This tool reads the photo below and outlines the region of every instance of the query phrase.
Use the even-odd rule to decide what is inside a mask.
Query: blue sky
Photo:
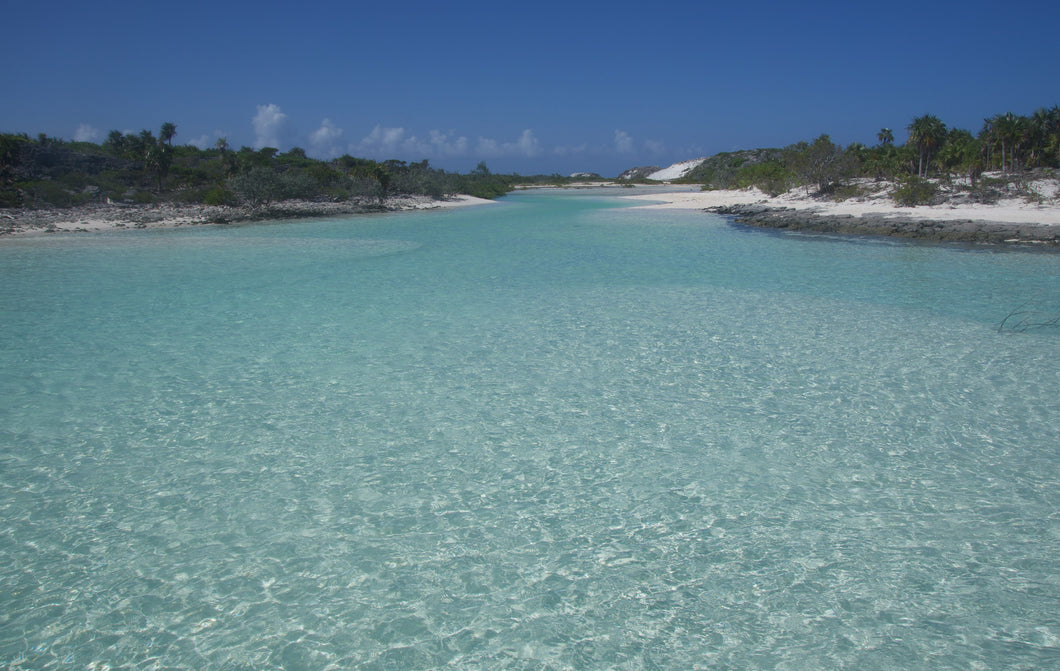
[[[166,120],[178,125],[177,142],[212,146],[221,135],[234,146],[299,146],[321,159],[345,153],[379,159],[428,160],[437,167],[465,171],[484,160],[494,171],[530,173],[593,171],[609,176],[636,165],[660,165],[734,149],[786,145],[828,132],[836,142],[874,144],[880,127],[891,127],[900,142],[912,117],[931,112],[950,125],[978,131],[985,116],[1008,111],[1024,114],[1060,103],[1060,3],[1040,1],[846,2],[549,2],[305,2],[65,2],[2,0],[5,28],[0,47],[0,130],[101,141],[109,130],[155,130]]]

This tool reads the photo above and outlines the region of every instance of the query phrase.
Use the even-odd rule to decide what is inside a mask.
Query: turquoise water
[[[1044,668],[1060,666],[1060,337],[1056,328],[998,332],[1006,314],[1026,302],[1048,314],[1060,294],[1060,254],[779,234],[743,229],[710,214],[635,210],[603,192],[542,192],[470,209],[264,225],[0,240],[0,666],[18,669],[343,669]]]

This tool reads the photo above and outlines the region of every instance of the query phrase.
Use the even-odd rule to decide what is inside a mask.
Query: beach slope
[[[730,216],[738,223],[770,228],[844,234],[879,235],[949,241],[1060,245],[1060,205],[1056,180],[1036,185],[1038,199],[1006,198],[992,204],[970,203],[954,199],[935,205],[904,207],[896,204],[889,194],[889,185],[884,184],[856,199],[837,201],[814,198],[803,187],[772,197],[756,188],[691,192],[676,192],[629,196],[630,199],[645,201],[643,207],[659,209],[697,209]]]

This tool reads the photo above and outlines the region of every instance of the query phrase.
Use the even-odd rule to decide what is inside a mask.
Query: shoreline
[[[396,196],[381,202],[366,200],[337,202],[283,201],[264,206],[217,206],[168,203],[143,205],[95,204],[60,209],[20,210],[0,210],[0,237],[68,233],[81,233],[193,226],[242,224],[278,220],[420,210],[447,209],[495,202],[466,195],[457,195],[445,200],[438,200],[425,196]]]
[[[631,200],[650,201],[640,207],[656,209],[694,209],[731,217],[736,223],[770,229],[846,235],[871,235],[944,242],[967,242],[997,244],[1024,244],[1047,247],[1060,247],[1060,205],[1055,194],[1045,203],[1028,203],[1018,199],[1007,199],[992,205],[950,202],[939,205],[899,206],[885,196],[835,202],[814,199],[799,189],[773,197],[752,187],[747,189],[665,193],[629,196]]]
[[[972,219],[947,219],[916,218],[900,214],[827,214],[790,208],[749,205],[708,207],[710,212],[732,217],[735,223],[762,228],[829,234],[883,236],[942,242],[966,242],[996,244],[1031,244],[1058,247],[1060,243],[1060,227],[1047,224],[1030,224]]]

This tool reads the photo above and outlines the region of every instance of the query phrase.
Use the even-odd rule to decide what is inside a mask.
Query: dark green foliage
[[[491,173],[484,162],[480,162],[474,171],[467,175],[456,176],[456,192],[463,193],[482,198],[491,199],[502,195],[511,190],[514,181],[514,177]]]
[[[343,178],[343,174],[334,168],[326,164],[315,162],[306,168],[307,175],[323,189],[330,189],[340,184]]]
[[[32,207],[47,207],[52,206],[67,207],[97,202],[99,198],[98,191],[92,189],[88,190],[74,187],[55,180],[41,180],[22,183],[19,189],[21,200],[20,205]]]
[[[916,176],[909,176],[900,182],[898,187],[892,193],[893,200],[899,205],[905,206],[928,205],[933,203],[939,192],[938,184]]]
[[[482,163],[472,174],[460,175],[433,168],[427,162],[377,161],[346,156],[328,162],[309,158],[300,147],[281,153],[275,148],[231,150],[223,137],[211,149],[172,145],[176,124],[164,123],[157,137],[147,129],[137,133],[110,132],[102,145],[43,137],[34,140],[25,135],[0,135],[0,207],[66,207],[94,201],[149,202],[168,200],[186,203],[265,205],[287,199],[325,201],[380,200],[392,195],[427,195],[438,200],[460,192],[492,198],[510,192],[516,176],[492,174]]]
[[[677,182],[702,184],[712,189],[720,189],[739,188],[740,182],[747,182],[748,170],[753,171],[755,165],[765,162],[775,161],[780,158],[780,150],[772,149],[756,149],[717,154],[707,159]]]
[[[171,146],[172,144],[172,138],[177,134],[176,125],[170,122],[166,122],[161,125],[159,136],[159,142]]]
[[[282,186],[279,173],[270,167],[259,165],[255,165],[229,179],[226,186],[235,194],[240,201],[252,205],[266,205],[275,200],[282,200],[281,193]]]
[[[781,150],[767,149],[721,153],[707,159],[680,181],[704,184],[704,189],[727,189],[754,186],[771,195],[776,195],[795,186],[813,187],[818,195],[841,199],[860,196],[862,190],[848,181],[858,177],[899,182],[893,197],[902,205],[926,204],[939,199],[939,185],[926,180],[929,175],[942,180],[949,189],[966,189],[973,200],[994,203],[1002,193],[1019,193],[1019,176],[1034,168],[1060,168],[1060,105],[1036,110],[1029,118],[1006,112],[987,119],[978,137],[967,130],[948,127],[938,118],[930,114],[915,118],[908,126],[909,141],[902,145],[895,145],[893,132],[887,128],[880,129],[875,148],[854,143],[844,148],[832,142],[829,136],[823,134],[811,142],[799,142]],[[1000,186],[981,178],[990,169],[1012,174]],[[971,182],[954,182],[953,177],[966,177]],[[1033,198],[1037,195],[1024,189],[1024,197]]]
[[[897,147],[890,143],[881,143],[879,146],[867,149],[861,158],[859,173],[861,177],[868,177],[878,180],[893,179],[899,174],[907,171],[905,166],[912,165],[912,151],[906,147]]]
[[[782,161],[773,160],[747,165],[740,169],[736,176],[735,185],[738,189],[753,186],[770,195],[778,195],[788,190],[795,179],[791,171]]]
[[[975,138],[969,131],[955,128],[949,131],[942,147],[938,152],[936,162],[945,175],[954,174],[973,176],[977,173],[982,171],[983,163],[981,158],[982,152],[982,142]]]
[[[234,194],[219,186],[206,190],[201,201],[207,205],[228,205],[233,203],[235,199]]]
[[[945,141],[947,133],[946,125],[939,119],[932,115],[925,115],[913,119],[907,128],[909,133],[908,144],[917,149],[919,157],[917,177],[926,177],[930,169],[932,158]]]
[[[785,150],[785,158],[800,183],[806,185],[816,185],[820,193],[827,194],[839,180],[853,176],[855,172],[856,157],[843,151],[841,147],[833,143],[828,135],[821,135],[810,144],[800,143],[793,145]]]
[[[15,172],[20,164],[24,145],[28,144],[28,139],[18,135],[1,134],[0,139],[0,187],[9,186],[15,179]]]

